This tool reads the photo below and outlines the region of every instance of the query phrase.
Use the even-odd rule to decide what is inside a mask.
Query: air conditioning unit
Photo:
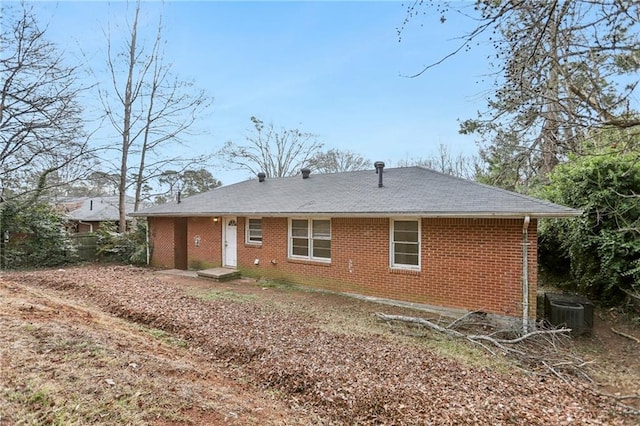
[[[546,320],[552,325],[558,327],[563,326],[572,329],[572,334],[578,335],[592,332],[593,326],[593,305],[587,298],[577,295],[570,295],[549,293],[545,293],[545,300],[544,307]]]

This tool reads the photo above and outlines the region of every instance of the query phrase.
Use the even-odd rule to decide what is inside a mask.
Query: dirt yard
[[[594,336],[575,339],[575,348],[586,362],[585,368],[594,381],[561,379],[552,375],[528,372],[501,356],[493,357],[477,346],[438,334],[408,329],[404,332],[376,319],[375,312],[419,316],[426,314],[324,293],[303,291],[280,285],[243,280],[224,283],[166,275],[139,268],[110,266],[2,274],[0,281],[0,425],[26,424],[245,425],[375,424],[639,424],[640,417],[632,414],[640,401],[640,366],[638,342],[613,332],[612,328],[638,338],[640,329],[615,311],[598,312]]]

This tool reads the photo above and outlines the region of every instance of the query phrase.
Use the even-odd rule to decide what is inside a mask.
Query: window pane
[[[418,221],[394,221],[394,241],[398,241],[413,242],[418,243]]]
[[[409,231],[417,232],[418,228],[418,222],[415,220],[407,221],[398,220],[394,221],[394,226],[396,230]]]
[[[418,246],[417,244],[407,243],[396,243],[395,246],[395,252],[398,253],[416,255],[418,254]]]
[[[328,239],[331,237],[330,228],[330,220],[313,220],[313,238],[324,238]]]
[[[395,243],[394,248],[394,264],[409,265],[418,266],[419,250],[419,244],[403,243]]]
[[[307,237],[308,235],[308,221],[306,220],[292,220],[292,236],[295,237]]]
[[[262,219],[249,219],[248,233],[248,237],[249,241],[256,242],[262,242]]]
[[[299,238],[292,238],[292,255],[297,256],[307,256],[309,255],[308,244],[308,239],[304,238],[305,239]]]
[[[394,264],[399,265],[405,265],[418,266],[418,256],[416,255],[401,253],[396,252],[394,258]]]
[[[331,259],[331,240],[325,240],[313,239],[313,257]]]
[[[305,257],[309,259],[331,259],[331,220],[299,219],[291,219],[290,226],[290,256]]]
[[[399,220],[393,222],[393,264],[397,265],[418,266],[420,253],[419,234],[419,222],[414,220]]]

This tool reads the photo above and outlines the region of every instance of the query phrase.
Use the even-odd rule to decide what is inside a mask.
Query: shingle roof
[[[208,192],[185,198],[179,203],[173,202],[151,207],[137,212],[135,216],[214,216],[218,215],[267,216],[321,215],[328,216],[406,216],[439,217],[563,217],[580,215],[580,211],[498,188],[458,178],[421,167],[385,168],[383,175],[383,187],[378,187],[378,177],[374,170],[326,174],[313,174],[306,180],[300,176],[281,178],[267,178],[263,183],[255,179],[217,188]]]
[[[119,196],[98,196],[96,197],[88,197],[68,198],[57,202],[57,205],[64,208],[69,219],[89,222],[110,221],[117,221],[119,218],[119,207],[118,209],[119,200]],[[132,197],[126,197],[125,208],[128,213],[133,212],[134,206],[134,201]]]

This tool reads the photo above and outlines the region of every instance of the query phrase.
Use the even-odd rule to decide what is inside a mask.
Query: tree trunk
[[[122,151],[119,186],[119,225],[118,229],[120,233],[126,232],[126,197],[127,183],[128,155],[131,144],[130,140],[131,136],[131,113],[133,98],[132,90],[133,82],[133,74],[135,66],[136,52],[137,27],[140,4],[138,3],[136,8],[135,17],[133,23],[131,43],[129,47],[129,63],[128,74],[125,91],[124,108],[124,122],[122,136]]]
[[[560,93],[559,80],[560,52],[558,28],[561,21],[561,16],[557,16],[563,12],[554,10],[552,16],[549,17],[548,25],[549,49],[547,54],[551,59],[547,87],[546,89],[544,119],[541,135],[541,141],[540,145],[541,153],[541,161],[539,171],[539,176],[546,177],[555,167],[559,162],[558,156],[560,140],[560,131],[561,123],[559,99]]]

